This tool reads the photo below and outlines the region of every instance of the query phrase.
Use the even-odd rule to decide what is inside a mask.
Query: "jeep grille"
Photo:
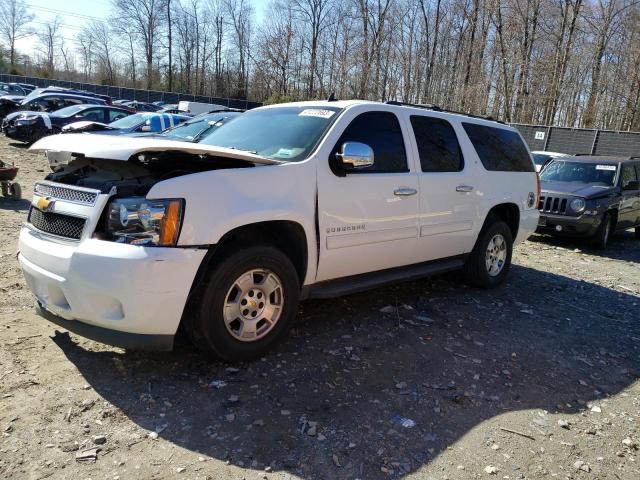
[[[538,206],[540,212],[556,214],[565,214],[567,207],[567,199],[563,198],[547,196],[541,196],[540,199],[539,208]]]

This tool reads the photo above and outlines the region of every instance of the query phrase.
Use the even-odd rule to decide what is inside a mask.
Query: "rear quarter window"
[[[463,126],[477,153],[485,169],[491,171],[528,172],[534,172],[535,170],[527,149],[520,136],[515,132],[510,130],[483,125],[468,123],[463,123]]]

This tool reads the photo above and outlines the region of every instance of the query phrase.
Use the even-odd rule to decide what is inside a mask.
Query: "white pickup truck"
[[[294,320],[300,299],[334,297],[385,284],[461,268],[468,282],[480,287],[495,287],[502,282],[509,269],[513,244],[527,238],[537,227],[538,178],[529,152],[517,130],[501,123],[424,107],[364,101],[320,101],[278,105],[251,110],[213,132],[199,144],[153,139],[78,134],[49,136],[31,147],[47,152],[55,171],[34,186],[33,202],[19,240],[19,259],[42,316],[71,331],[102,342],[126,348],[169,350],[180,326],[200,349],[225,360],[244,360],[261,355],[286,333]]]

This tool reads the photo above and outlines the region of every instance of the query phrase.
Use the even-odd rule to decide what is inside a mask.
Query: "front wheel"
[[[252,359],[262,355],[285,335],[295,318],[297,312],[300,292],[300,286],[297,272],[289,258],[277,249],[265,246],[247,248],[228,255],[216,265],[195,294],[185,318],[185,330],[196,346],[206,354],[228,361],[242,361]]]
[[[464,267],[464,275],[467,282],[474,286],[482,288],[494,288],[501,284],[506,276],[510,267],[513,247],[513,240],[510,228],[506,223],[495,217],[490,217],[480,233],[476,243]]]
[[[596,249],[603,250],[607,248],[610,238],[612,226],[612,217],[610,213],[606,213],[603,218],[601,223],[592,239],[593,245]]]

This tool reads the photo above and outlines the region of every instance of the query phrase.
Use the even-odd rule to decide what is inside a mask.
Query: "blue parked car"
[[[2,123],[2,130],[7,137],[28,143],[32,143],[47,135],[59,133],[65,125],[80,121],[94,121],[106,123],[110,123],[126,117],[132,113],[129,109],[112,105],[97,105],[83,104],[66,107],[51,113],[28,111],[21,111],[12,113],[6,116]]]
[[[62,133],[78,133],[85,132],[110,135],[125,135],[134,133],[151,132],[160,132],[192,118],[186,115],[166,114],[147,112],[142,113],[137,113],[108,124],[99,122],[83,121],[72,123],[63,127]]]
[[[136,134],[136,136],[140,136],[197,143],[212,132],[224,124],[232,120],[243,113],[242,111],[232,110],[226,110],[215,112],[202,114],[192,118],[187,121],[176,126],[168,129],[161,133],[146,133]]]

